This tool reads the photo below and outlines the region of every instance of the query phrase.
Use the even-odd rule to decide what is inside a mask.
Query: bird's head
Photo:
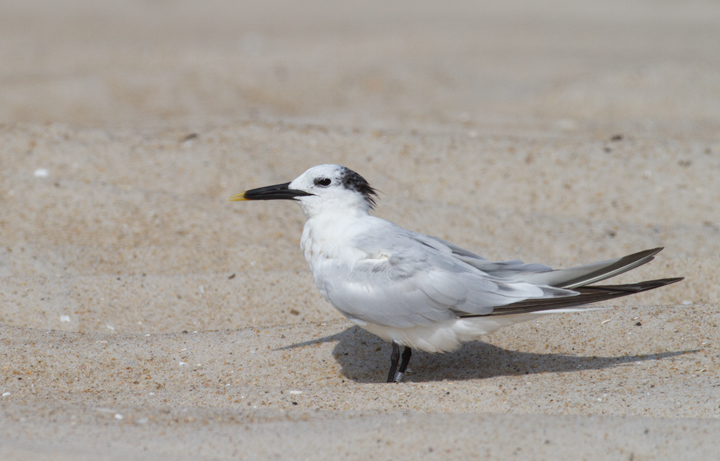
[[[291,182],[249,190],[227,198],[232,201],[243,200],[267,200],[290,199],[298,201],[301,205],[307,217],[311,218],[322,212],[362,212],[366,213],[375,206],[376,192],[362,176],[343,166],[327,164],[312,167]]]

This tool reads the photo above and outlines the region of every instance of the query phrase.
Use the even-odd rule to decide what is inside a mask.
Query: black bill
[[[234,201],[257,200],[287,200],[294,199],[297,197],[314,195],[307,192],[299,190],[289,189],[289,183],[282,184],[274,185],[254,189],[243,192],[230,197],[226,200]]]

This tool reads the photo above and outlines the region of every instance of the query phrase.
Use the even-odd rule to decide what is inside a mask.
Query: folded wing
[[[317,285],[324,297],[346,316],[354,321],[401,328],[407,328],[470,315],[489,315],[495,308],[531,299],[537,299],[576,296],[578,292],[520,280],[512,280],[491,275],[455,257],[450,248],[427,237],[394,226],[383,229],[382,238],[368,234],[357,237],[352,243],[366,257],[358,260],[351,266],[340,259],[328,259],[320,270],[314,270]]]

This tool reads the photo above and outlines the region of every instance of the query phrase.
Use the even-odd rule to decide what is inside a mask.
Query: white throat
[[[358,217],[367,216],[369,213],[370,206],[364,198],[359,194],[348,191],[332,191],[335,193],[327,194],[321,197],[317,196],[307,196],[297,200],[300,204],[308,220],[322,217],[329,218],[332,216],[338,217],[343,216],[353,216]]]

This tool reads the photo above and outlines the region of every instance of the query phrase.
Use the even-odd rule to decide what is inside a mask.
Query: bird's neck
[[[355,208],[322,213],[309,217],[304,227],[301,242],[303,253],[308,263],[312,266],[317,263],[318,258],[334,258],[338,251],[346,251],[350,246],[346,245],[362,227],[361,223],[363,219],[369,217],[367,210]]]
[[[368,202],[363,198],[359,196],[342,196],[338,197],[328,197],[323,200],[299,200],[301,206],[308,220],[318,219],[321,220],[334,220],[352,218],[360,218],[368,216],[370,207]]]

